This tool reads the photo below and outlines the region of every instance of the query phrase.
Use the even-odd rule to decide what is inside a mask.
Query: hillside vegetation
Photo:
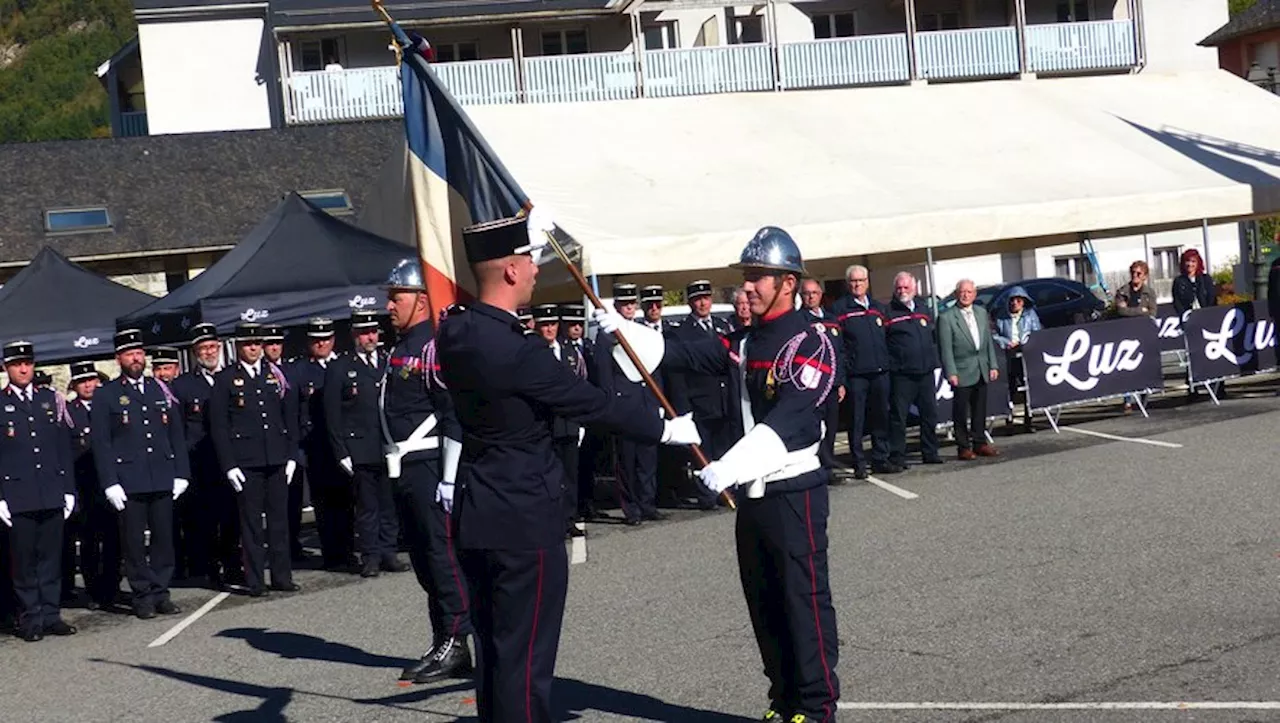
[[[0,143],[26,141],[85,138],[110,135],[107,94],[94,71],[136,33],[131,0],[0,0]]]

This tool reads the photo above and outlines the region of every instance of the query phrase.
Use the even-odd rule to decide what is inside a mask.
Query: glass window
[[[345,215],[353,213],[353,208],[349,197],[343,189],[335,190],[304,191],[299,194],[315,206],[333,215]]]
[[[542,55],[580,54],[589,52],[589,47],[587,33],[585,29],[572,30],[542,31]]]
[[[1150,266],[1152,279],[1167,279],[1174,278],[1180,274],[1181,270],[1179,265],[1180,247],[1167,247],[1153,250]]]
[[[69,233],[91,231],[109,230],[113,227],[107,209],[102,207],[90,208],[56,209],[45,211],[45,230],[49,233]]]
[[[436,56],[436,62],[452,62],[471,61],[479,59],[478,41],[450,43],[435,46]]]
[[[323,70],[330,65],[341,65],[341,49],[339,39],[335,37],[314,40],[304,40],[299,45],[300,71],[316,71]]]
[[[763,21],[762,16],[746,16],[737,18],[737,27],[738,43],[742,44],[749,43],[759,43],[764,42]]]
[[[1070,22],[1080,22],[1089,21],[1091,17],[1089,0],[1060,0],[1057,4],[1057,21],[1061,23]]]
[[[645,50],[657,50],[679,48],[675,21],[646,25],[643,30]]]
[[[1046,283],[1033,286],[1028,292],[1037,306],[1045,306],[1061,304],[1071,300],[1074,295],[1067,287],[1052,283]]]
[[[850,37],[855,35],[855,13],[816,14],[812,18],[815,39],[822,39],[844,37]]]

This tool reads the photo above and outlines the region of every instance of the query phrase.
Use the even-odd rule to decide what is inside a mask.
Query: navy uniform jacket
[[[560,341],[562,345],[567,345],[572,346],[578,350],[585,362],[585,367],[588,380],[593,383],[597,383],[597,365],[595,360],[597,344],[591,339],[584,336],[580,339],[573,342],[562,337]]]
[[[90,423],[94,454],[100,485],[103,489],[119,484],[127,494],[172,491],[175,478],[191,479],[182,419],[158,380],[148,377],[144,379],[142,394],[122,376],[101,386],[95,393],[90,415]]]
[[[352,352],[329,362],[324,387],[324,409],[326,430],[335,459],[351,458],[354,465],[377,465],[383,462],[383,442],[379,416],[379,399],[387,355],[378,351],[376,368],[372,368]]]
[[[884,324],[886,317],[886,307],[868,296],[869,307],[864,307],[854,301],[852,296],[846,295],[833,304],[832,311],[840,328],[843,344],[838,347],[843,374],[840,383],[853,376],[877,374],[889,370],[890,361],[885,339]]]
[[[298,422],[299,446],[308,465],[333,464],[335,460],[326,426],[324,411],[324,390],[327,374],[326,365],[333,365],[334,359],[327,359],[324,367],[317,361],[308,357],[295,360],[283,370],[289,383],[297,391],[299,415]]]
[[[215,375],[207,375],[200,368],[176,377],[169,387],[181,405],[187,451],[192,467],[192,473],[199,477],[215,476],[219,477],[217,459],[209,427],[209,401],[213,392]]]
[[[891,303],[888,312],[885,333],[893,372],[908,374],[919,374],[932,373],[939,365],[936,337],[935,320],[921,297],[914,299],[914,311],[895,298]]]
[[[563,340],[559,340],[560,363],[570,370],[574,375],[586,381],[589,375],[587,370],[585,357],[580,348]],[[566,417],[556,416],[553,420],[553,438],[558,440],[565,439],[577,440],[581,425]],[[556,350],[552,348],[547,349],[554,357]]]
[[[440,438],[440,447],[412,452],[403,458],[404,463],[419,461],[438,463],[442,458],[443,438],[459,441],[463,438],[453,411],[452,398],[439,382],[440,369],[437,362],[432,325],[425,320],[405,330],[391,351],[387,364],[383,407],[387,428],[394,442],[404,442],[420,427],[429,416],[435,415],[435,425],[430,434]]]
[[[67,403],[67,423],[70,430],[70,445],[72,464],[76,484],[81,493],[99,494],[101,490],[92,450],[91,419],[90,408],[86,407],[83,400],[78,399]]]
[[[298,406],[296,389],[280,379],[272,372],[272,366],[263,357],[259,362],[260,373],[251,379],[243,364],[237,361],[218,374],[209,404],[210,430],[220,467],[224,473],[234,468],[278,466],[298,458],[297,433]]]
[[[549,354],[545,341],[526,332],[512,313],[479,302],[451,308],[441,325],[437,343],[442,376],[452,398],[462,431],[463,449],[458,481],[460,488],[455,510],[461,547],[475,549],[542,549],[563,545],[564,523],[561,496],[562,468],[552,444],[552,418],[559,415],[585,425],[597,425],[656,444],[664,431],[662,419],[635,398],[611,395],[576,376]]]
[[[0,397],[0,425],[4,426],[0,439],[0,499],[6,501],[11,513],[17,513],[64,508],[64,494],[76,494],[69,442],[69,431],[59,413],[59,400],[54,392],[46,388],[33,388],[33,399],[31,404],[22,399],[11,384]]]
[[[665,375],[671,390],[671,402],[679,414],[692,413],[698,421],[714,421],[732,416],[732,405],[738,403],[731,371],[727,370],[714,374],[699,373],[694,371],[669,372]],[[690,314],[678,324],[668,325],[667,337],[683,341],[716,340],[731,334],[729,323],[712,315],[709,319],[711,330],[704,330],[695,314]]]

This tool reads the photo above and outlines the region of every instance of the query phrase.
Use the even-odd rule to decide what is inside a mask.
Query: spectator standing
[[[999,452],[986,441],[986,384],[998,380],[999,370],[990,329],[989,317],[985,309],[974,304],[977,290],[973,281],[964,278],[955,286],[956,306],[944,313],[939,324],[939,348],[944,372],[954,391],[953,414],[954,430],[958,448],[958,459],[965,461],[972,460],[979,456],[998,456]]]

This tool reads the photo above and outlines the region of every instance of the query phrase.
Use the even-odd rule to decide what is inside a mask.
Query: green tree
[[[1229,15],[1233,17],[1255,5],[1258,0],[1228,0],[1228,5]]]

